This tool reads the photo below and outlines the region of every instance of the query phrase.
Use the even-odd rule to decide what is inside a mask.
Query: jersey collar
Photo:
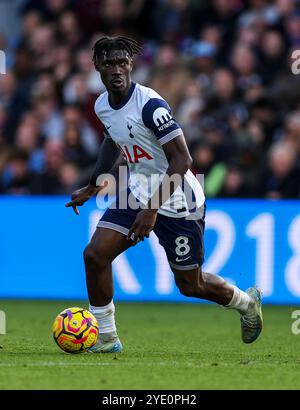
[[[131,84],[130,88],[128,92],[128,93],[123,101],[119,104],[113,105],[110,101],[108,96],[108,101],[111,108],[115,110],[118,110],[124,107],[130,99],[134,91],[136,84],[136,83],[132,81]]]

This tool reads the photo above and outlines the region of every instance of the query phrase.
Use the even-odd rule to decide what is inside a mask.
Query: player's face
[[[130,74],[132,70],[132,59],[126,51],[122,50],[113,50],[108,53],[105,53],[100,63],[99,67],[99,71],[101,75],[101,78],[108,91],[115,92],[123,92],[127,90],[130,86],[131,79],[130,78]]]

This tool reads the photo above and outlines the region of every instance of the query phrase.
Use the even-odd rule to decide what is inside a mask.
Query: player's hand
[[[88,185],[84,187],[77,190],[72,193],[71,197],[71,201],[66,203],[65,206],[68,207],[72,207],[74,211],[78,216],[79,214],[79,210],[78,212],[77,206],[81,206],[99,191],[99,187],[95,187],[91,185]]]
[[[152,231],[155,225],[157,216],[157,210],[150,209],[146,209],[141,211],[137,214],[137,216],[128,233],[127,238],[129,240],[131,240],[131,235],[134,234],[134,242],[137,243],[139,239],[143,241],[145,237],[149,237],[150,232]]]

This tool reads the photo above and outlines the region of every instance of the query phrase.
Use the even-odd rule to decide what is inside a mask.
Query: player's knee
[[[184,281],[176,280],[176,284],[181,294],[187,297],[195,297],[195,290],[193,284],[186,281]]]
[[[194,297],[201,298],[205,299],[206,292],[204,286],[191,282],[184,280],[176,280],[176,284],[181,294],[187,297]]]
[[[184,287],[179,287],[179,290],[181,294],[187,297],[194,297],[195,295],[195,294],[192,288],[191,287],[183,286]]]
[[[92,267],[97,267],[101,272],[101,268],[102,268],[106,266],[108,262],[105,257],[101,251],[97,250],[90,244],[85,248],[84,253],[84,260],[86,265]]]
[[[89,265],[93,265],[97,263],[98,258],[96,253],[94,249],[91,245],[88,245],[85,249],[83,253],[83,257],[84,257],[85,264]]]

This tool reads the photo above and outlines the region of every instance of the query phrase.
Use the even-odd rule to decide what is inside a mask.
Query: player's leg
[[[252,343],[259,335],[262,329],[261,294],[261,292],[255,287],[250,288],[245,292],[237,287],[226,282],[224,279],[217,275],[204,272],[199,267],[191,270],[179,270],[172,268],[174,275],[176,284],[182,294],[189,297],[194,297],[204,299],[215,302],[225,307],[237,310],[241,316],[241,320],[242,340],[246,343]]]
[[[181,293],[187,296],[209,300],[217,303],[227,308],[232,308],[237,310],[241,314],[242,330],[242,338],[245,343],[250,343],[258,337],[262,327],[261,302],[261,296],[260,291],[256,288],[250,288],[246,293],[237,287],[228,283],[220,276],[205,272],[202,272],[201,268],[204,258],[203,243],[204,219],[196,221],[190,220],[183,218],[172,218],[159,215],[154,230],[166,252],[170,266],[174,274],[176,283]]]
[[[174,275],[175,282],[180,292],[185,296],[206,299],[222,305],[228,305],[232,299],[234,291],[233,290],[233,286],[229,284],[220,276],[204,272],[203,273],[199,266],[191,269],[189,266],[178,269],[171,266],[172,271]]]
[[[119,209],[119,197],[116,202],[108,208],[98,223],[97,228],[90,242],[84,252],[84,258],[86,270],[87,287],[90,301],[90,310],[98,320],[99,324],[99,339],[97,344],[91,350],[96,353],[101,352],[115,352],[123,350],[117,335],[115,323],[115,309],[113,301],[113,287],[112,264],[113,260],[120,254],[134,244],[126,239],[130,228],[136,217],[138,210],[124,209]]]
[[[131,246],[131,242],[126,239],[125,235],[115,230],[104,228],[97,228],[90,242],[84,250],[84,259],[86,271],[86,277],[87,287],[90,304],[94,306],[103,306],[108,304],[113,299],[113,294],[112,261],[121,253]]]
[[[128,248],[131,244],[121,232],[105,228],[97,228],[90,242],[84,252],[84,257],[87,287],[90,304],[90,310],[99,322],[99,338],[98,343],[90,350],[93,352],[113,353],[122,351],[122,346],[117,334],[115,322],[115,307],[113,301],[113,287],[112,262],[117,256]]]

